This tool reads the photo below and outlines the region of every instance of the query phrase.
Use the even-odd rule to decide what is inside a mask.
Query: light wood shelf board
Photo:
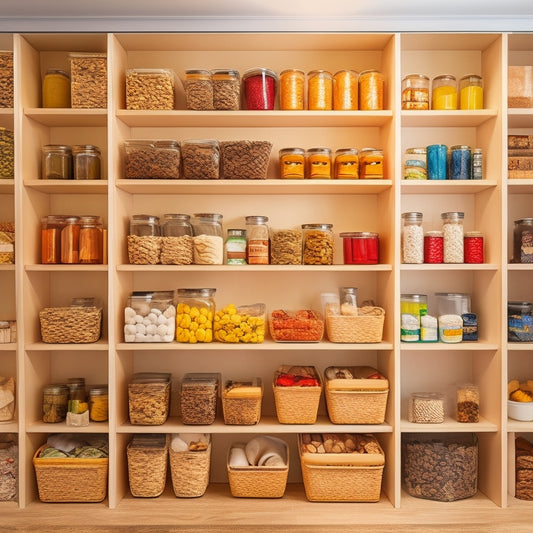
[[[458,110],[456,111],[435,111],[431,110],[425,111],[401,111],[401,121],[402,127],[453,127],[457,128],[462,127],[477,127],[497,116],[497,110],[489,109],[481,109],[483,110],[467,111]]]
[[[58,127],[79,127],[80,124],[86,127],[93,127],[98,126],[103,127],[107,125],[107,109],[84,109],[62,108],[24,108],[24,115],[45,126]]]
[[[475,194],[498,186],[495,180],[483,180],[402,180],[401,185],[402,194]]]
[[[42,192],[50,194],[107,194],[108,186],[107,180],[54,180],[28,179],[24,181],[24,185],[29,188]]]

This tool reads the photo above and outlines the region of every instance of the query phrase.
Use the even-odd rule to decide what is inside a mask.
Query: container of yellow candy
[[[177,290],[178,299],[176,318],[176,341],[184,343],[201,343],[213,341],[213,324],[215,312],[215,305],[214,296],[217,289],[211,288],[184,288]]]
[[[238,306],[231,304],[216,312],[214,318],[213,330],[214,340],[227,343],[261,343],[264,341],[265,331],[266,308],[264,304],[259,303],[257,304]]]

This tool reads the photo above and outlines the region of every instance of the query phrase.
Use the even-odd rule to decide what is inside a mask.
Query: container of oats
[[[71,80],[71,108],[107,108],[107,57],[106,53],[82,53],[69,53]]]
[[[180,398],[182,422],[188,425],[210,425],[215,421],[218,409],[218,402],[221,378],[219,373],[186,373],[183,378],[181,385],[181,393]]]
[[[131,425],[161,425],[167,420],[169,412],[170,396],[170,383],[171,375],[168,373],[150,372],[134,373],[128,387],[129,413],[129,417]]]
[[[263,387],[261,378],[258,377],[249,379],[227,380],[224,388],[222,392],[222,402],[224,421],[226,425],[253,425],[259,422],[261,414],[261,405],[263,394]]]
[[[131,110],[170,110],[174,109],[175,101],[175,74],[173,70],[166,69],[132,68],[126,70],[126,109]]]

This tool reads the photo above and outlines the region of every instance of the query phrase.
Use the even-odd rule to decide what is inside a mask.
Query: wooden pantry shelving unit
[[[50,432],[81,430],[40,422],[42,385],[83,374],[89,384],[108,382],[110,391],[110,422],[82,429],[109,434],[110,464],[107,501],[88,506],[103,516],[146,515],[194,508],[200,524],[245,523],[249,511],[258,523],[272,523],[270,514],[281,507],[280,524],[284,524],[295,505],[309,516],[309,523],[328,523],[329,516],[316,517],[331,504],[308,504],[301,482],[296,445],[297,432],[374,432],[386,453],[382,500],[374,505],[348,504],[335,508],[335,524],[350,524],[379,515],[402,521],[414,510],[422,517],[433,512],[435,503],[410,497],[401,488],[401,442],[406,433],[476,432],[480,441],[479,495],[468,502],[451,502],[444,508],[461,514],[470,503],[480,514],[526,504],[513,497],[513,443],[515,434],[533,435],[533,424],[508,421],[506,414],[506,384],[509,377],[532,378],[531,345],[506,344],[506,299],[533,299],[530,267],[510,264],[513,219],[531,215],[532,181],[507,181],[506,133],[532,133],[531,110],[506,110],[507,64],[533,64],[533,36],[501,33],[436,34],[360,33],[282,33],[276,34],[196,33],[154,34],[136,33],[2,35],[2,46],[15,51],[15,108],[0,112],[0,124],[14,127],[16,144],[15,177],[0,184],[1,213],[14,216],[17,227],[17,266],[0,268],[0,287],[8,297],[1,315],[18,316],[19,342],[0,349],[0,374],[17,374],[17,420],[0,430],[19,434],[20,462],[18,502],[1,504],[13,516],[48,515],[50,506],[39,501],[31,458]],[[320,293],[334,291],[341,285],[357,285],[361,301],[370,298],[387,310],[383,342],[377,345],[279,344],[269,341],[257,346],[159,344],[128,344],[123,342],[123,309],[130,291],[184,287],[216,287],[216,304],[265,302],[268,309],[318,306]],[[191,67],[246,69],[259,63],[277,71],[296,66],[304,71],[378,68],[386,76],[385,110],[374,112],[283,112],[198,112],[186,111],[181,87],[174,111],[131,111],[125,109],[125,72],[127,68],[172,68],[178,74]],[[125,244],[130,215],[140,213],[162,214],[172,212],[220,212],[225,228],[242,226],[246,214],[267,214],[274,229],[310,222],[333,222],[337,242],[334,267],[129,266]],[[385,424],[366,426],[333,426],[327,419],[323,399],[318,422],[313,427],[277,423],[270,383],[274,370],[283,363],[314,364],[320,371],[332,364],[372,364],[388,377],[391,385]],[[123,180],[122,141],[132,138],[198,138],[270,140],[274,142],[267,180],[242,181]],[[194,502],[176,499],[170,490],[151,501],[132,500],[128,485],[125,447],[134,433],[199,431],[213,433],[211,484],[206,495]],[[192,371],[221,371],[223,378],[260,375],[266,385],[262,420],[257,426],[239,428],[218,422],[208,427],[183,426],[177,413],[176,390],[182,374]],[[469,292],[481,326],[479,343],[416,345],[399,343],[399,302],[401,292]],[[233,499],[227,486],[226,455],[230,442],[259,433],[281,434],[292,446],[287,503]],[[481,265],[401,265],[400,260],[400,214],[410,210],[423,211],[425,229],[439,228],[441,211],[465,211],[465,229],[479,229],[486,235],[486,263]],[[348,146],[382,146],[386,160],[386,179],[353,182],[317,181],[289,182],[278,180],[277,151],[286,146]],[[39,228],[42,215],[81,212],[101,215],[109,232],[108,264],[93,266],[40,265]],[[49,66],[66,68],[69,51],[108,52],[108,110],[56,110],[40,108],[40,78]],[[469,112],[401,111],[400,80],[410,72],[422,72],[431,77],[446,71],[459,77],[472,71],[483,75],[485,87],[485,110]],[[418,183],[402,181],[401,155],[406,148],[435,142],[482,147],[485,156],[484,179],[479,182]],[[40,342],[38,311],[45,306],[63,305],[81,290],[104,301],[103,339],[94,345],[48,345]],[[411,391],[434,390],[445,392],[452,407],[454,383],[473,380],[481,387],[481,421],[477,424],[457,424],[450,415],[440,426],[407,423],[406,404]],[[93,183],[40,181],[40,147],[47,143],[91,143],[103,149],[103,180]],[[173,373],[172,415],[164,426],[132,426],[128,421],[127,384],[133,372],[148,370]],[[367,267],[342,265],[341,231],[371,230],[380,234],[380,265]],[[223,508],[223,517],[210,513],[209,508]]]

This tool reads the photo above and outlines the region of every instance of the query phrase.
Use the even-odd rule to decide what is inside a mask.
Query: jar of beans
[[[464,233],[464,262],[469,264],[475,263],[475,264],[484,262],[484,238],[482,233],[478,231],[470,231]]]
[[[402,262],[408,264],[422,264],[424,261],[424,235],[422,226],[423,214],[419,212],[407,212],[402,214],[402,231],[401,240]]]
[[[464,263],[464,230],[463,226],[464,212],[446,212],[441,214],[443,226],[444,263]]]

